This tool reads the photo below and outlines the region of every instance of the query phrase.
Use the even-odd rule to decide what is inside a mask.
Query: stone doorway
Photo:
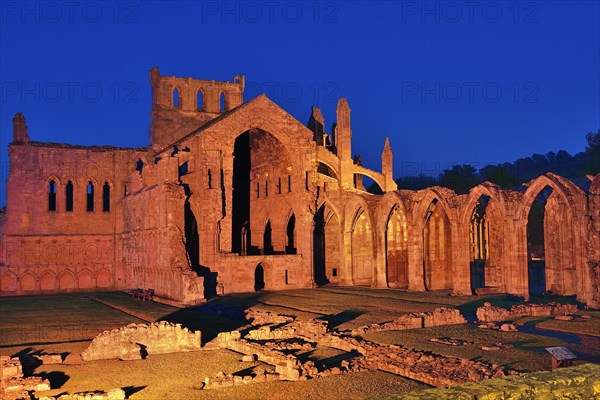
[[[265,273],[263,265],[259,263],[255,269],[254,276],[254,287],[255,291],[260,291],[264,289],[265,287]]]

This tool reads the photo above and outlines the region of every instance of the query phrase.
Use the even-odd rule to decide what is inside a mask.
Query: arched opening
[[[66,186],[66,211],[71,212],[73,211],[73,185],[72,181],[68,181],[67,185]]]
[[[56,183],[53,179],[48,184],[48,210],[51,211],[56,211]]]
[[[249,132],[247,131],[236,138],[234,146],[233,158],[233,184],[232,207],[232,251],[242,254],[242,246],[245,250],[243,254],[248,252],[250,241],[249,221],[250,213],[250,178],[251,168],[250,151]]]
[[[263,254],[266,255],[272,255],[273,253],[272,236],[272,230],[270,220],[268,220],[265,226],[263,237]]]
[[[528,212],[527,227],[527,244],[529,291],[530,295],[539,295],[548,292],[564,295],[577,294],[577,286],[575,258],[573,219],[569,207],[568,201],[557,189],[547,186],[541,190],[533,201]]]
[[[337,175],[333,169],[331,168],[326,164],[320,161],[317,168],[317,172],[324,175],[331,177],[335,179],[338,179]]]
[[[266,220],[259,220],[259,214],[256,210],[264,210],[268,212],[277,205],[266,201],[266,184],[261,194],[263,177],[277,176],[290,169],[291,164],[287,150],[277,138],[269,133],[260,129],[252,129],[241,134],[235,139],[233,151],[231,219],[232,251],[243,255],[273,254],[273,250],[269,246],[265,250],[262,234],[252,238],[252,232],[264,232]],[[277,243],[283,247],[282,239],[283,232],[277,231]],[[230,188],[223,188],[223,193]]]
[[[488,261],[489,257],[489,249],[490,237],[488,216],[486,212],[490,197],[483,194],[478,200],[472,214],[470,222],[470,231],[469,235],[470,243],[470,266],[471,288],[476,289],[490,286],[492,280],[490,276],[489,265]]]
[[[370,285],[372,281],[374,261],[373,252],[373,247],[372,228],[366,211],[361,211],[356,219],[352,233],[352,254],[353,276],[355,284],[360,285]]]
[[[135,166],[135,170],[139,172],[140,174],[141,175],[143,171],[144,163],[141,159],[141,158],[137,160]]]
[[[196,97],[197,103],[197,110],[199,111],[203,111],[203,94],[201,90],[198,90],[197,95],[197,99]]]
[[[315,215],[314,220],[313,243],[313,257],[314,279],[316,285],[321,286],[329,283],[326,273],[326,259],[325,226],[326,222],[325,217],[325,205],[322,205]]]
[[[226,108],[225,93],[223,92],[222,91],[219,97],[219,110],[222,112],[226,110]]]
[[[354,185],[356,189],[365,191],[372,194],[382,194],[384,193],[380,185],[373,179],[366,175],[358,174],[354,174]]]
[[[255,269],[254,276],[254,290],[256,291],[260,291],[264,289],[265,287],[265,278],[264,269],[262,265],[260,264],[259,263]]]
[[[197,222],[189,201],[187,198],[184,204],[184,218],[185,248],[190,268],[197,271],[200,267],[199,254],[199,236]]]
[[[86,208],[88,212],[93,212],[94,210],[94,186],[93,182],[89,181],[87,187],[87,203]]]
[[[424,282],[426,290],[431,290],[452,289],[451,237],[450,223],[447,215],[441,203],[435,198],[429,206],[425,216],[425,220],[423,232],[423,253]]]
[[[178,108],[181,106],[179,89],[178,88],[174,88],[173,91],[172,101],[173,107]]]
[[[547,186],[540,191],[534,200],[529,210],[527,222],[527,244],[528,266],[528,281],[529,293],[532,295],[540,295],[546,293],[546,264],[545,260],[546,256],[545,251],[545,216],[546,203],[554,191],[551,187]]]
[[[574,237],[576,229],[573,223],[573,214],[567,199],[559,194],[558,190],[554,190],[549,197],[545,207],[544,222],[544,236],[545,258],[546,282],[546,290],[553,293],[567,296],[577,294],[577,277],[575,255],[575,241]]]
[[[406,218],[400,207],[395,206],[392,211],[388,220],[386,228],[386,262],[388,285],[394,288],[408,288],[408,246],[407,223]]]
[[[103,212],[109,212],[110,210],[110,190],[111,190],[110,186],[108,182],[105,182],[103,186],[102,196],[103,198]]]
[[[285,254],[296,254],[297,250],[295,244],[295,223],[296,219],[294,214],[292,214],[289,219],[286,229],[286,243]]]

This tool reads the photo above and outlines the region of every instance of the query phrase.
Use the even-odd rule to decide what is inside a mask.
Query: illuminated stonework
[[[155,66],[149,73],[153,93],[149,147],[80,146],[30,141],[23,115],[14,116],[14,137],[9,149],[10,161],[6,215],[0,214],[0,286],[3,295],[137,288],[153,288],[157,296],[183,303],[194,303],[216,294],[260,290],[280,290],[328,284],[400,288],[413,291],[447,289],[457,294],[502,292],[523,296],[546,292],[575,296],[591,305],[600,306],[600,176],[588,177],[587,184],[579,186],[562,177],[548,173],[527,183],[523,191],[504,190],[488,182],[473,188],[468,195],[458,195],[446,188],[434,187],[418,191],[398,190],[393,180],[392,149],[387,139],[382,154],[382,173],[363,167],[359,158],[352,159],[350,109],[346,99],[339,99],[333,133],[325,134],[323,114],[314,107],[307,127],[263,95],[243,103],[244,76],[236,76],[232,83],[163,76]],[[364,191],[362,176],[370,177],[384,194],[376,195]],[[544,213],[534,224],[535,212]]]

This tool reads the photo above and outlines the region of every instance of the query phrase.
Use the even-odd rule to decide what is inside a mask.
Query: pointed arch
[[[374,258],[374,245],[372,224],[370,216],[367,208],[359,207],[354,215],[351,219],[351,229],[352,261],[352,274],[355,284],[360,285],[371,285],[373,282],[375,261]]]
[[[450,220],[442,201],[436,196],[427,199],[428,201],[427,209],[423,215],[422,225],[423,251],[423,269],[424,283],[426,290],[453,289],[453,284],[452,269],[453,265],[452,258],[452,241]]]
[[[20,283],[20,290],[23,291],[32,291],[36,289],[36,278],[33,274],[29,272],[25,272],[25,273],[21,275],[19,279]]]
[[[93,212],[94,210],[95,185],[95,183],[91,180],[89,180],[86,187],[86,210],[89,212]]]
[[[112,286],[112,281],[111,274],[105,269],[100,269],[96,274],[96,286],[99,288],[107,288],[111,286]]]
[[[172,106],[175,108],[181,108],[182,106],[182,101],[180,88],[178,86],[174,86],[172,90]]]
[[[272,231],[271,222],[268,218],[264,226],[263,237],[263,254],[266,255],[270,255],[274,254],[273,244],[272,239]]]
[[[568,207],[569,212],[573,214],[585,208],[585,193],[571,181],[551,173],[548,173],[530,181],[526,184],[527,188],[524,193],[520,206],[517,210],[516,215],[517,219],[526,219],[532,204],[540,193],[546,187],[550,187],[562,200]]]
[[[18,290],[17,280],[17,276],[11,272],[6,271],[8,272],[3,273],[0,280],[0,291],[3,292],[14,292]]]
[[[67,290],[74,289],[77,287],[75,274],[70,271],[66,270],[68,271],[63,271],[59,276],[59,288],[62,290]]]
[[[198,88],[197,92],[196,93],[196,107],[197,111],[203,111],[204,109],[204,93],[202,89],[203,88]]]
[[[50,179],[46,184],[48,196],[48,211],[56,211],[57,209],[57,192],[58,190],[57,185],[57,181],[54,179]]]
[[[53,272],[49,271],[45,271],[40,277],[40,289],[43,290],[49,291],[53,290],[56,290],[57,284],[56,274]]]
[[[400,205],[396,204],[392,208],[385,223],[385,231],[384,235],[385,241],[386,269],[388,287],[407,288],[409,283],[408,262],[408,227],[406,214]]]
[[[74,208],[74,181],[70,179],[65,186],[65,211],[70,212],[72,212]]]
[[[219,111],[222,112],[227,111],[227,101],[225,91],[221,91],[219,95]]]
[[[77,285],[79,289],[90,289],[95,287],[95,283],[93,277],[93,275],[90,270],[86,269],[82,269],[78,274],[77,282],[78,284]]]
[[[286,239],[285,254],[296,254],[297,250],[296,245],[296,218],[293,212],[288,218],[286,226]]]

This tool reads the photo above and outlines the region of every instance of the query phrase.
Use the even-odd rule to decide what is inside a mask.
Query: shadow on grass
[[[70,376],[61,371],[53,371],[49,372],[43,372],[37,375],[43,378],[48,380],[50,383],[51,389],[57,389],[61,387],[69,380]]]
[[[127,387],[122,387],[122,389],[125,393],[125,398],[129,398],[134,394],[146,388],[148,386],[125,386]]]
[[[326,321],[328,329],[331,330],[341,325],[357,318],[365,313],[365,311],[352,309],[350,310],[346,310],[336,314],[327,315],[317,319]]]

